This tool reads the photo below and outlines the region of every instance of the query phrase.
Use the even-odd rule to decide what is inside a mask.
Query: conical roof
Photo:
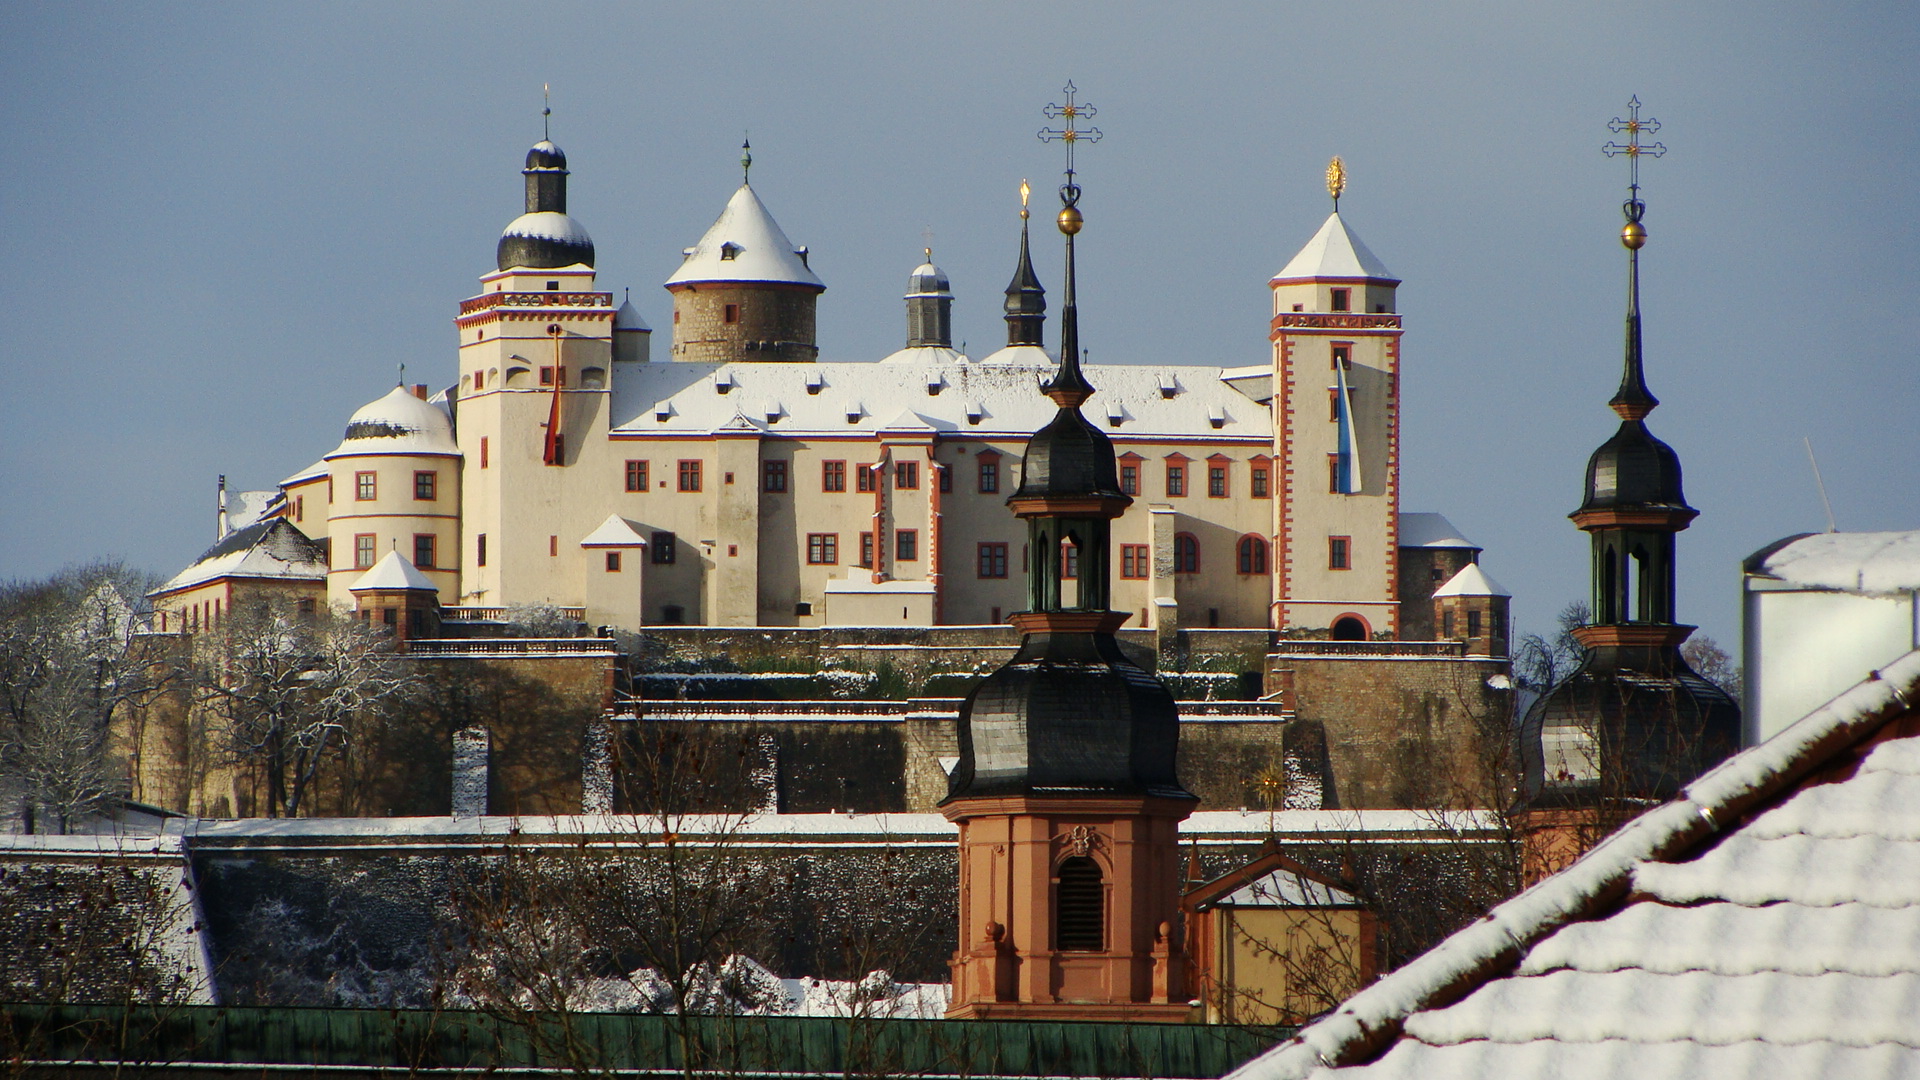
[[[811,270],[749,184],[742,184],[716,221],[694,247],[686,249],[683,263],[665,283],[669,288],[682,283],[727,282],[762,282],[796,284],[824,290],[825,286]]]
[[[352,592],[417,590],[438,592],[438,586],[397,550],[391,550],[377,562],[348,589]]]
[[[625,300],[615,313],[613,328],[619,330],[650,331],[649,327],[640,313],[629,298]]]
[[[1317,279],[1369,279],[1396,284],[1400,281],[1348,227],[1336,210],[1314,236],[1272,280],[1278,282]]]
[[[1433,593],[1433,598],[1468,596],[1511,597],[1510,593],[1502,587],[1481,569],[1478,564],[1469,563]]]

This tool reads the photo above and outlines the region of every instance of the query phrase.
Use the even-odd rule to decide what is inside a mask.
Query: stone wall
[[[818,358],[815,343],[815,313],[818,290],[808,287],[761,284],[748,285],[692,284],[676,287],[671,360],[699,362],[769,361],[812,362]],[[726,318],[731,309],[733,321]]]

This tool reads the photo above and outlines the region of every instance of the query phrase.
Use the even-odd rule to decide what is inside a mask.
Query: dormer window
[[[968,424],[975,426],[979,425],[984,415],[983,405],[977,401],[967,401],[965,405],[965,413]]]
[[[936,372],[928,375],[926,384],[928,396],[938,396],[945,385],[945,381],[942,375]]]
[[[795,254],[800,258],[804,266],[810,267],[809,256],[810,252],[808,246],[802,246],[794,250]]]
[[[1226,416],[1223,407],[1215,405],[1209,407],[1208,416],[1209,422],[1212,428],[1217,429],[1223,428],[1226,421]]]
[[[657,422],[664,422],[670,419],[674,412],[671,402],[667,401],[661,401],[655,404],[655,414]]]
[[[1109,402],[1107,410],[1107,417],[1110,427],[1119,428],[1124,422],[1126,415],[1124,408],[1117,402]]]
[[[550,280],[545,283],[545,287],[547,291],[558,291],[560,287],[560,282],[556,280]]]
[[[844,411],[848,424],[857,424],[863,416],[865,411],[860,402],[856,401],[850,401],[845,406]]]
[[[734,261],[744,248],[729,241],[722,244],[720,251],[720,256],[723,261]]]
[[[1349,312],[1351,308],[1351,290],[1344,288],[1332,288],[1330,292],[1330,307],[1333,312]]]
[[[1158,385],[1162,399],[1171,399],[1176,396],[1179,389],[1177,379],[1170,373],[1163,372],[1158,377]]]
[[[730,372],[723,371],[714,373],[713,381],[716,392],[721,395],[728,394],[734,386],[733,378]]]
[[[809,395],[819,395],[825,384],[824,377],[816,372],[808,374],[806,381],[806,390]]]

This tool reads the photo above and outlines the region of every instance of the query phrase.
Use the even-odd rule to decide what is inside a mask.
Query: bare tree
[[[1587,650],[1574,635],[1574,631],[1593,622],[1591,607],[1584,601],[1573,601],[1563,608],[1556,618],[1556,629],[1550,637],[1531,632],[1522,637],[1513,657],[1514,678],[1523,688],[1542,694],[1573,673],[1585,660]]]
[[[79,817],[99,811],[121,789],[123,772],[110,759],[110,727],[117,711],[157,693],[168,684],[174,673],[143,632],[145,577],[116,564],[98,564],[62,572],[42,582],[0,584],[0,770],[17,790],[25,825],[32,831],[37,814],[49,818],[54,831],[66,832]]]
[[[1681,654],[1695,673],[1718,686],[1737,702],[1743,698],[1744,673],[1740,664],[1710,637],[1695,635],[1682,645]]]
[[[338,612],[313,615],[298,613],[279,603],[264,601],[239,608],[197,647],[195,690],[200,705],[218,717],[222,747],[231,760],[252,769],[265,783],[265,808],[269,816],[297,816],[327,767],[338,763],[356,749],[356,740],[380,726],[389,710],[404,703],[417,684],[417,677],[396,654],[386,633]]]

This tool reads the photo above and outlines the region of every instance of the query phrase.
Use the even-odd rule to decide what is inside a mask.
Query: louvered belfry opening
[[[1098,865],[1089,857],[1070,857],[1061,864],[1058,871],[1057,902],[1057,948],[1063,951],[1100,951],[1105,948],[1104,931],[1104,894],[1102,873]]]

